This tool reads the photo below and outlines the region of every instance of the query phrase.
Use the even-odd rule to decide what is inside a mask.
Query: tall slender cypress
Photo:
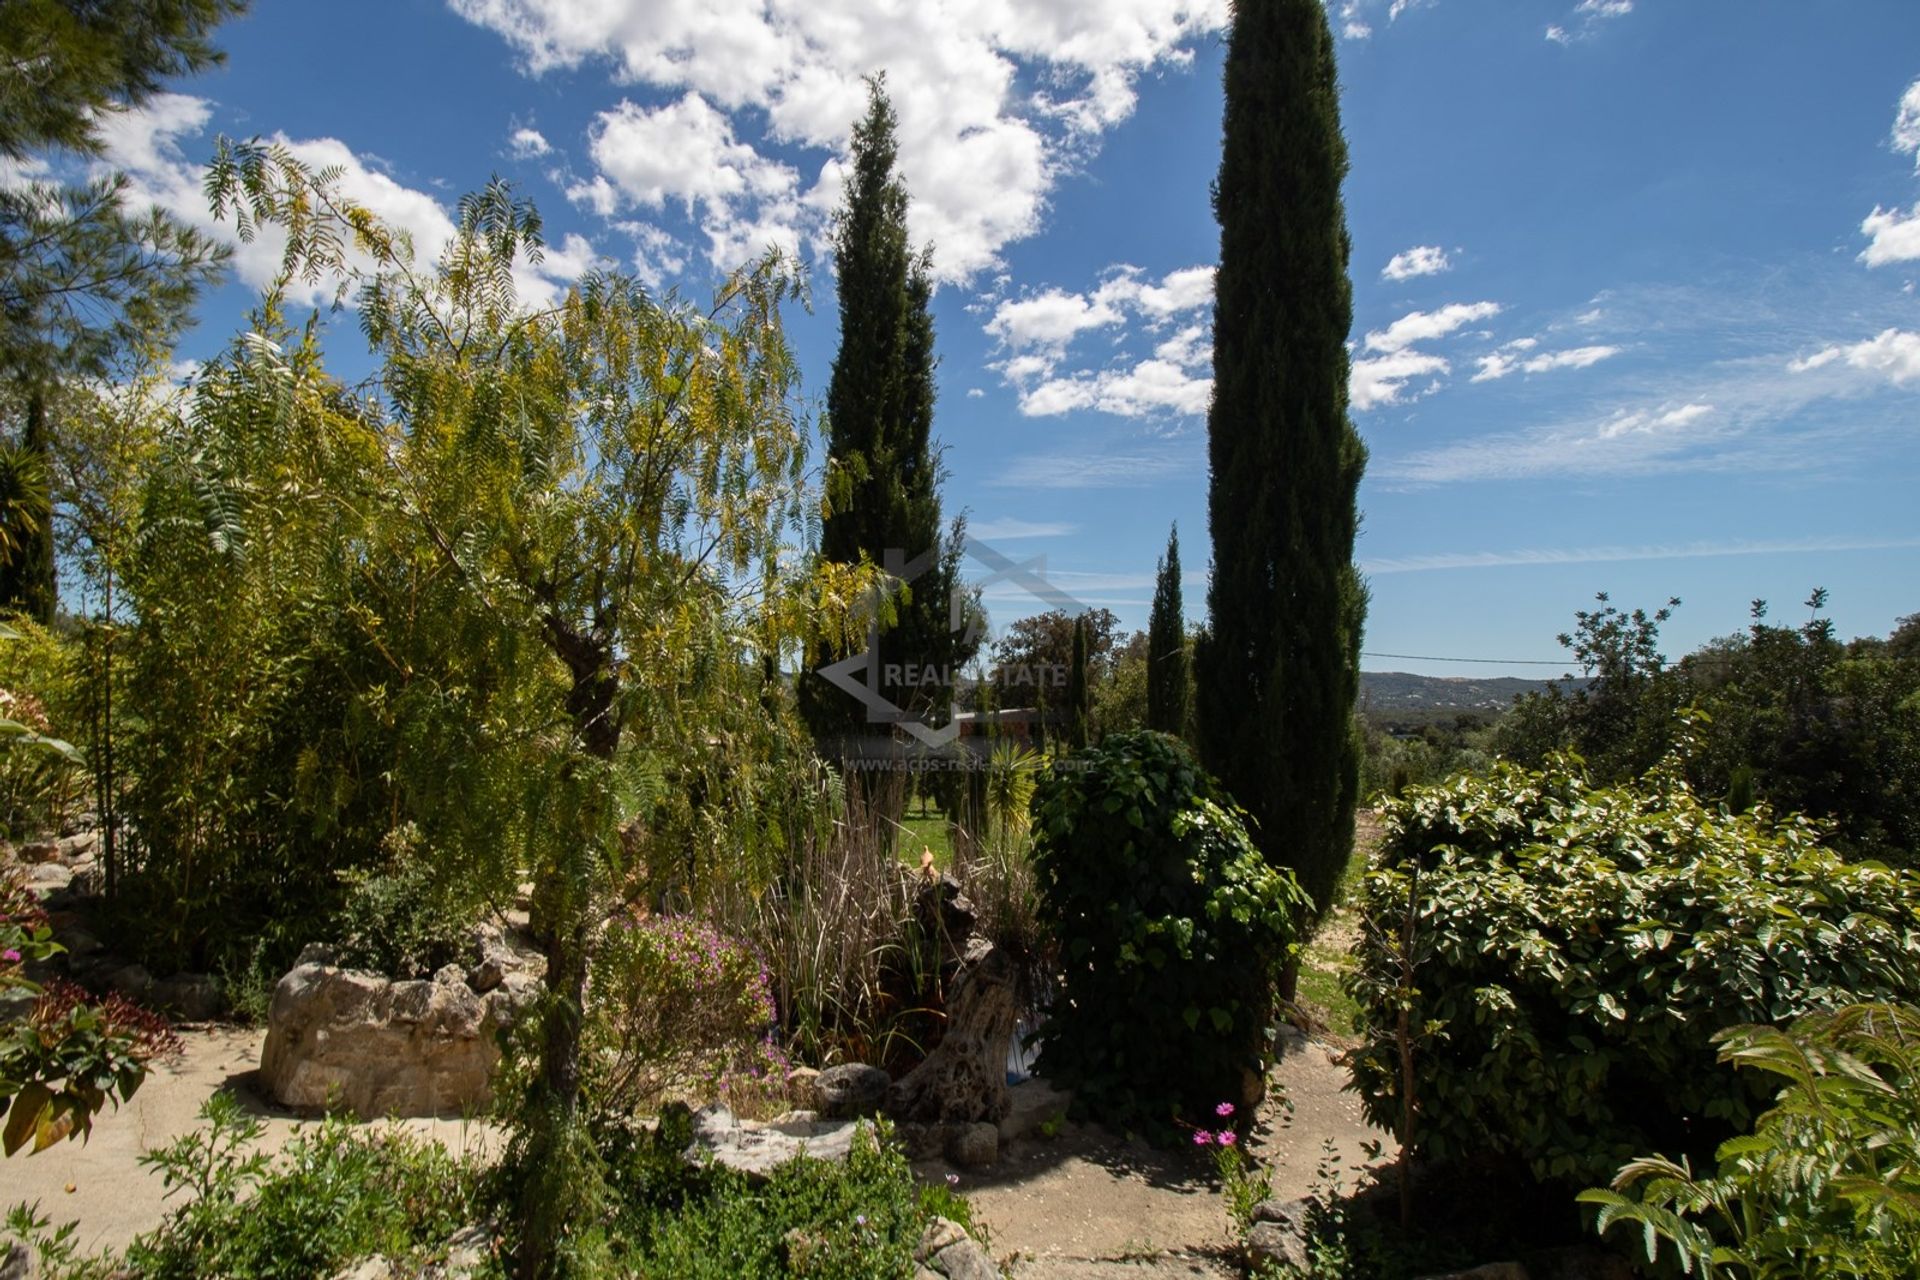
[[[1292,868],[1320,911],[1326,910],[1351,853],[1359,755],[1351,727],[1367,595],[1352,560],[1358,522],[1357,491],[1367,453],[1348,416],[1349,247],[1340,188],[1349,160],[1341,131],[1334,45],[1322,0],[1236,0],[1226,60],[1223,156],[1212,202],[1222,235],[1214,321],[1214,387],[1209,416],[1211,577],[1209,637],[1198,655],[1199,728],[1204,761],[1257,821],[1255,837],[1271,862]]]
[[[1177,523],[1171,530],[1166,552],[1159,564],[1148,632],[1147,723],[1149,728],[1178,736],[1185,730],[1190,694],[1190,676],[1187,659]]]
[[[942,538],[938,457],[932,443],[935,356],[929,255],[912,249],[907,230],[908,192],[895,169],[897,120],[878,77],[870,83],[869,111],[851,137],[853,169],[834,236],[841,337],[828,388],[829,513],[822,523],[820,555],[832,562],[854,564],[864,555],[885,568],[891,550],[903,567],[930,556],[924,570],[911,576],[908,598],[880,640],[881,692],[899,708],[924,715],[950,706],[951,682],[925,680],[929,670],[948,676],[971,655],[949,624],[949,595],[958,577],[962,523]],[[800,688],[800,708],[822,743],[845,735],[886,731],[868,721],[867,708],[814,673],[843,654],[811,653]]]
[[[1091,698],[1089,629],[1086,614],[1075,617],[1072,635],[1068,691],[1069,713],[1069,746],[1080,751],[1090,745]]]

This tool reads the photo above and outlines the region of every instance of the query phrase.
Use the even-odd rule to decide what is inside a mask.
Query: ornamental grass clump
[[[1178,1125],[1212,1117],[1219,1099],[1256,1100],[1268,1062],[1279,972],[1295,949],[1296,926],[1308,902],[1289,872],[1269,866],[1250,840],[1240,811],[1179,741],[1162,733],[1109,735],[1099,746],[1057,763],[1034,796],[1034,863],[1043,921],[1054,937],[1063,973],[1041,1036],[1040,1073],[1076,1091],[1076,1107],[1106,1123],[1131,1125],[1160,1140],[1178,1137]]]
[[[1782,1025],[1809,1013],[1871,999],[1912,1003],[1920,992],[1920,878],[1873,863],[1849,863],[1821,845],[1821,829],[1803,817],[1732,813],[1697,798],[1672,760],[1633,786],[1595,787],[1575,760],[1562,757],[1539,773],[1508,766],[1413,791],[1385,808],[1385,839],[1362,892],[1357,964],[1347,986],[1363,1010],[1353,1072],[1370,1120],[1395,1131],[1425,1160],[1486,1160],[1546,1180],[1603,1181],[1634,1154],[1655,1149],[1703,1160],[1765,1108],[1766,1091],[1713,1059],[1714,1034],[1740,1024]]]

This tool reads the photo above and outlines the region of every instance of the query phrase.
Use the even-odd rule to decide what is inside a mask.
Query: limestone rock
[[[524,978],[481,996],[466,985],[458,968],[448,967],[429,980],[393,982],[382,976],[305,958],[316,954],[311,947],[300,964],[282,978],[273,994],[260,1077],[275,1101],[297,1108],[346,1107],[362,1117],[454,1115],[484,1109],[491,1100],[491,1077],[500,1057],[496,1032],[513,1023],[538,995],[538,984]]]
[[[106,980],[110,989],[136,1001],[142,1001],[148,998],[154,986],[154,980],[147,969],[137,964],[128,964],[112,972]]]
[[[466,972],[466,980],[476,993],[485,994],[501,986],[514,974],[526,974],[536,978],[544,977],[546,965],[545,958],[530,948],[517,946],[499,926],[491,923],[484,923],[474,928],[469,945],[470,965]]]
[[[1256,1263],[1296,1267],[1304,1270],[1309,1263],[1305,1242],[1295,1224],[1270,1221],[1257,1221],[1248,1229],[1247,1248]]]
[[[815,1109],[823,1118],[838,1119],[876,1115],[886,1101],[891,1081],[885,1070],[865,1064],[851,1063],[830,1068],[821,1072],[813,1083]]]
[[[225,1010],[224,986],[217,977],[205,974],[178,973],[152,985],[148,998],[155,1006],[186,1021],[209,1021]]]
[[[706,1159],[762,1180],[779,1167],[804,1154],[815,1159],[844,1161],[860,1124],[853,1120],[826,1121],[805,1125],[794,1123],[778,1126],[740,1120],[723,1104],[713,1104],[693,1114],[692,1140],[683,1154],[688,1161],[696,1164]]]
[[[999,1131],[995,1124],[986,1121],[954,1126],[946,1143],[946,1155],[953,1163],[963,1168],[975,1169],[991,1165],[997,1160],[999,1152]]]
[[[966,1231],[957,1223],[943,1217],[935,1217],[927,1225],[913,1255],[916,1261],[925,1262],[939,1252],[968,1237]]]
[[[1267,1199],[1256,1204],[1252,1211],[1253,1222],[1274,1223],[1290,1227],[1298,1232],[1304,1232],[1309,1202],[1302,1199],[1283,1201],[1276,1199]]]
[[[70,863],[94,856],[100,842],[99,832],[95,831],[86,831],[62,837],[56,841],[56,856],[62,861]]]
[[[932,1259],[933,1269],[952,1280],[1001,1280],[1000,1273],[985,1248],[971,1238],[965,1238],[937,1252]]]
[[[7,1248],[4,1254],[0,1254],[0,1280],[38,1280],[40,1273],[36,1257],[25,1243],[15,1240]]]
[[[44,864],[59,861],[59,844],[57,840],[48,839],[29,842],[17,846],[16,855],[21,862],[29,864]]]
[[[46,862],[32,866],[27,875],[26,886],[44,901],[69,889],[73,883],[74,875],[71,869],[56,862]]]

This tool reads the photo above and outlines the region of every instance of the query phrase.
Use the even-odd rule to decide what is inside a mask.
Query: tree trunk
[[[968,939],[957,979],[948,1001],[945,1033],[930,1055],[890,1088],[886,1110],[898,1120],[929,1123],[997,1122],[1012,1110],[1006,1082],[1007,1055],[1017,1018],[1017,972],[1007,953],[977,934]]]

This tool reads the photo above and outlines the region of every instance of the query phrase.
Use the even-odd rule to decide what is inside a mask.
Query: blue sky
[[[1667,632],[1670,654],[1740,627],[1755,596],[1789,619],[1812,586],[1827,586],[1841,634],[1881,634],[1919,604],[1920,172],[1920,3],[1698,0],[1332,0],[1353,169],[1345,192],[1355,254],[1354,415],[1372,450],[1360,554],[1372,582],[1368,653],[1559,661],[1553,637],[1599,589],[1627,606],[1685,600]],[[1224,0],[404,0],[319,5],[263,0],[221,32],[231,62],[113,126],[114,154],[149,196],[189,216],[214,133],[280,135],[311,160],[344,164],[349,189],[430,247],[445,237],[452,200],[499,171],[540,202],[554,251],[526,288],[548,294],[598,260],[693,294],[769,241],[814,259],[815,311],[790,321],[811,397],[823,396],[837,330],[831,275],[820,255],[864,74],[885,69],[898,111],[916,234],[934,243],[947,504],[1005,554],[1044,557],[1056,585],[1141,627],[1169,523],[1181,524],[1190,615],[1204,612],[1208,319],[1217,232],[1206,199],[1218,156]],[[217,351],[267,271],[271,245],[242,251],[237,283],[210,300],[184,355]],[[1366,668],[1488,675],[1501,667],[1368,656]],[[347,315],[330,321],[338,366],[354,369],[358,334]],[[1034,604],[1000,586],[988,600],[1001,625]]]

